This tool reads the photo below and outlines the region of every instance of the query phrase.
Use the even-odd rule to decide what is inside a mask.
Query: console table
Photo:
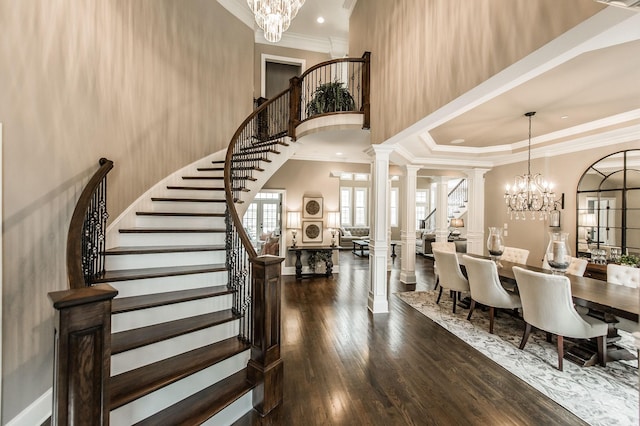
[[[296,279],[301,279],[304,277],[320,276],[331,277],[333,265],[332,257],[333,251],[342,249],[340,246],[299,246],[295,247],[290,247],[287,251],[295,253],[296,259],[295,261]],[[320,273],[313,272],[309,273],[302,273],[302,262],[301,260],[302,252],[307,252],[308,254],[315,253],[326,253],[328,255],[325,261],[325,273]]]

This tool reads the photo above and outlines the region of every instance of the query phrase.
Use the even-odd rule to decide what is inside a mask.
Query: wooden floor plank
[[[268,416],[262,419],[253,411],[238,421],[236,425],[540,425],[585,425],[581,420],[432,321],[392,295],[389,314],[370,314],[367,309],[369,259],[355,256],[349,252],[340,252],[340,273],[331,278],[317,278],[301,280],[286,276],[283,280],[282,336],[282,358],[284,362],[284,403]],[[390,292],[433,289],[432,260],[416,256],[418,283],[412,289],[399,283],[400,257],[396,257],[390,276]]]

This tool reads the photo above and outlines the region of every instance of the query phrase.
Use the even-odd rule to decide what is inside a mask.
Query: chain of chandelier
[[[274,43],[280,41],[283,32],[287,30],[291,22],[295,17],[306,0],[247,0],[249,6],[255,17],[256,22],[260,28],[264,31],[264,36],[267,41]]]
[[[515,219],[526,219],[528,213],[532,220],[537,217],[541,220],[547,218],[550,211],[554,210],[556,206],[555,194],[550,183],[544,180],[541,173],[531,174],[531,120],[535,112],[529,112],[524,115],[529,118],[528,166],[527,173],[515,177],[513,186],[507,185],[504,197],[508,213],[511,219],[515,214]]]

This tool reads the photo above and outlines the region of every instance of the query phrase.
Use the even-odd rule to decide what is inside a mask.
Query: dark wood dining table
[[[575,305],[588,308],[590,315],[607,321],[610,325],[608,337],[608,360],[629,359],[636,356],[616,346],[615,342],[620,339],[615,326],[615,316],[638,322],[640,311],[640,289],[625,286],[591,278],[565,274],[571,285],[572,296]],[[513,271],[514,266],[533,271],[542,272],[551,274],[551,271],[539,267],[514,263],[505,261],[498,261],[498,273],[501,280],[504,284],[518,286]],[[578,346],[568,354],[569,359],[581,365],[592,365],[595,361],[595,346],[591,348]],[[489,257],[470,254],[470,256],[483,258],[487,259]],[[459,256],[461,265],[465,265],[463,259]]]

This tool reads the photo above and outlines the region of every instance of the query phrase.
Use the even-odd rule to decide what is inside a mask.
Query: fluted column
[[[467,217],[466,224],[467,252],[482,255],[484,252],[485,239],[484,228],[484,205],[485,183],[484,175],[490,169],[484,169],[476,168],[466,172],[468,181],[468,196]]]
[[[401,227],[401,266],[400,281],[405,284],[416,284],[415,266],[416,246],[416,202],[417,172],[420,167],[413,165],[405,165],[405,174],[402,181],[402,189],[401,204],[402,208]]]
[[[387,223],[389,199],[388,191],[389,167],[389,158],[392,148],[381,145],[373,145],[370,153],[374,158],[371,169],[370,226],[369,263],[370,289],[368,299],[368,308],[373,313],[384,313],[388,312],[387,270],[388,244]]]

